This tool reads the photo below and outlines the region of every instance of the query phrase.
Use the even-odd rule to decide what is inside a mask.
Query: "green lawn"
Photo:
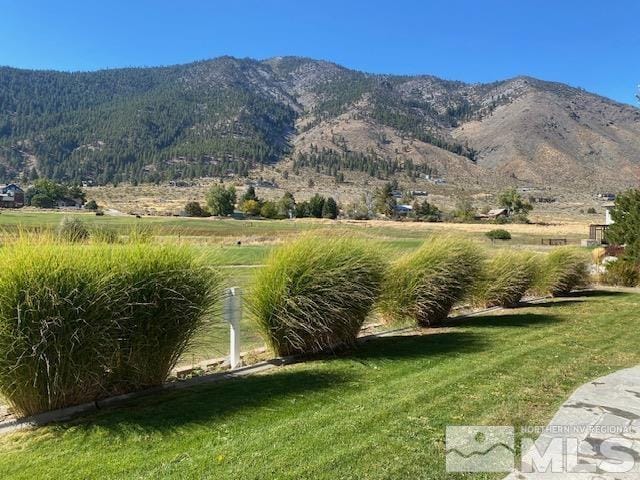
[[[5,478],[132,478],[299,479],[502,478],[500,474],[456,476],[444,473],[444,433],[446,425],[545,425],[565,398],[579,385],[602,374],[640,363],[640,341],[637,336],[640,298],[638,294],[599,292],[550,303],[459,321],[445,328],[430,330],[428,334],[372,340],[352,351],[278,369],[272,373],[164,394],[68,423],[0,437],[0,477]]]

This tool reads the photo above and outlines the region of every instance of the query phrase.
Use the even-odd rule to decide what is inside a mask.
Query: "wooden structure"
[[[567,245],[567,239],[565,238],[546,238],[548,239],[542,238],[541,240],[541,244],[544,245],[554,246],[563,245]]]
[[[608,244],[606,237],[606,232],[609,226],[605,224],[591,224],[589,227],[589,240],[597,242],[601,244]]]
[[[24,206],[25,201],[24,196],[24,192],[18,185],[14,184],[10,184],[6,185],[0,185],[0,208],[20,208]]]

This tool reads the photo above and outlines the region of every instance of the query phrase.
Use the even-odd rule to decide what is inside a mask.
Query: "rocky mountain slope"
[[[578,189],[617,189],[640,182],[640,110],[566,85],[523,77],[487,84],[469,84],[425,76],[374,75],[350,70],[332,63],[297,57],[280,57],[261,61],[223,57],[212,60],[171,67],[108,70],[88,73],[45,72],[0,68],[0,180],[19,175],[44,176],[70,181],[91,178],[101,183],[112,181],[149,181],[219,175],[247,175],[261,164],[281,162],[295,173],[303,171],[334,176],[339,181],[353,171],[377,177],[430,175],[456,185],[489,187],[507,184],[557,186]]]

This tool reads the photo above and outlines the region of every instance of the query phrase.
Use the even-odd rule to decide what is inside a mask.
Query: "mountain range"
[[[0,68],[0,181],[14,178],[43,176],[69,182],[91,179],[98,183],[129,181],[136,182],[229,175],[247,176],[262,165],[281,164],[294,171],[333,176],[340,182],[353,171],[380,178],[399,176],[441,178],[452,184],[487,186],[509,184],[544,186],[588,190],[625,188],[640,182],[640,109],[565,84],[521,77],[484,84],[472,84],[424,75],[411,76],[370,74],[349,69],[329,62],[297,57],[279,57],[263,60],[224,57],[177,66],[117,69],[77,73]]]

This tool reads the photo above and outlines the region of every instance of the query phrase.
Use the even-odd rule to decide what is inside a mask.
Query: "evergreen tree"
[[[295,199],[292,193],[287,191],[283,195],[279,202],[278,201],[278,206],[279,214],[284,217],[289,217],[295,214],[296,204]]]
[[[413,208],[412,216],[419,220],[430,222],[436,222],[440,220],[441,216],[441,212],[436,206],[432,205],[426,200],[421,203],[416,200],[413,204],[412,208]]]
[[[322,218],[323,214],[323,210],[325,202],[325,198],[317,193],[309,200],[309,216],[317,218]]]
[[[330,219],[336,219],[338,215],[338,207],[336,201],[332,197],[328,197],[324,203],[322,211],[322,217]]]
[[[625,256],[640,262],[640,189],[631,189],[617,196],[614,207],[611,211],[611,217],[614,222],[608,229],[606,234],[609,241],[619,245],[626,245]]]
[[[387,216],[391,216],[395,213],[396,201],[393,195],[393,189],[391,183],[387,183],[381,188],[377,188],[376,190],[374,202],[376,212]]]
[[[242,196],[241,198],[241,202],[248,200],[251,200],[258,201],[258,199],[256,195],[255,188],[251,185],[250,185]]]
[[[304,202],[300,202],[296,203],[295,208],[295,217],[298,218],[302,218],[309,217],[310,215],[310,206],[308,201],[302,201]]]

